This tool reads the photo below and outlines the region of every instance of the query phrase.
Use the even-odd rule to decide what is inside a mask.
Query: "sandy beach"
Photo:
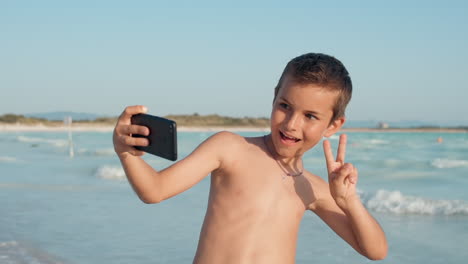
[[[453,133],[468,133],[468,129],[448,128],[388,128],[384,129],[372,128],[343,128],[340,132],[406,132]],[[0,132],[53,132],[68,131],[70,127],[65,125],[51,125],[37,124],[33,125],[17,124],[10,124],[0,123]],[[268,132],[270,128],[264,127],[230,127],[226,126],[222,127],[218,127],[214,126],[210,127],[192,127],[180,126],[176,129],[181,132],[187,131],[196,132],[230,131],[235,132],[243,131],[248,132]],[[110,132],[114,129],[113,125],[82,123],[74,123],[71,127],[72,131],[91,132]]]

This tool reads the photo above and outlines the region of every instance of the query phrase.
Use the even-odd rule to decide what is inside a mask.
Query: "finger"
[[[335,177],[334,179],[338,182],[344,184],[346,184],[346,179],[350,179],[349,178],[354,170],[354,166],[352,164],[348,163],[346,163],[335,172]]]
[[[356,169],[355,166],[353,170],[348,178],[350,182],[350,183],[355,184],[357,183],[358,179],[358,172],[357,168]]]
[[[134,149],[135,150],[130,151],[131,154],[135,156],[142,156],[146,153],[143,151],[142,151]]]
[[[341,134],[339,139],[339,143],[337,156],[336,161],[342,163],[340,164],[344,164],[345,158],[346,146],[347,142],[347,138],[346,134]]]
[[[328,141],[330,140],[324,140],[323,145],[324,154],[326,159],[327,168],[330,173],[331,171],[332,166],[334,162],[334,160],[333,155],[330,142]]]
[[[125,145],[132,146],[148,146],[149,142],[147,138],[139,138],[128,136],[121,136],[121,140]]]
[[[142,105],[137,105],[133,106],[129,106],[125,108],[120,117],[120,119],[127,121],[129,121],[131,117],[131,116],[142,113],[146,113],[147,111],[147,107]]]
[[[136,125],[120,125],[117,129],[117,130],[119,134],[128,135],[136,134],[146,136],[148,136],[150,131],[148,127],[144,126]]]

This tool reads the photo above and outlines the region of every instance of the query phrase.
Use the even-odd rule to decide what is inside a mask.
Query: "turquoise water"
[[[209,182],[208,177],[188,191],[159,204],[147,205],[140,202],[129,186],[112,148],[111,133],[87,132],[74,132],[73,139],[75,156],[70,158],[66,132],[2,132],[0,139],[0,264],[73,263],[81,264],[114,263],[138,264],[151,263],[191,263],[195,252],[207,202]],[[348,133],[347,159],[358,167],[360,174],[358,186],[363,202],[382,225],[388,237],[390,249],[388,258],[380,263],[465,263],[468,256],[468,191],[468,135],[463,133]],[[365,263],[370,262],[356,253],[340,239],[312,213],[306,213],[300,230],[296,263]],[[187,155],[211,133],[181,132],[178,137],[180,158]],[[304,158],[307,169],[325,177],[325,164],[322,151],[319,147],[307,153]],[[157,169],[172,163],[146,154],[145,159]],[[445,140],[441,145],[435,141],[440,135]],[[338,138],[334,136],[331,140],[336,147]],[[239,133],[246,136],[261,135],[253,133]]]

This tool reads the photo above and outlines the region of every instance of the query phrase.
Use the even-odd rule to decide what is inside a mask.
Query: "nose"
[[[287,117],[285,121],[284,126],[287,131],[295,131],[297,130],[299,125],[300,125],[300,117],[299,115],[294,113],[290,113]]]

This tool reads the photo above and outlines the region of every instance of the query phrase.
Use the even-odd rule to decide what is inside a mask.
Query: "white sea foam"
[[[389,144],[390,142],[385,140],[377,139],[371,139],[364,141],[364,142],[371,145],[378,145]]]
[[[459,200],[433,200],[420,197],[403,195],[400,191],[396,191],[379,190],[375,194],[369,195],[361,195],[364,205],[371,210],[379,212],[390,213],[401,215],[409,214],[426,215],[468,215],[468,202]]]
[[[0,163],[14,163],[19,161],[18,159],[14,157],[4,156],[0,156]]]
[[[61,147],[68,146],[68,139],[51,139],[34,137],[20,136],[18,136],[17,139],[19,142],[34,143],[44,143],[52,145],[57,147]]]
[[[77,150],[78,154],[86,156],[111,156],[115,155],[115,152],[113,148],[96,149],[92,150],[83,148],[81,149]]]
[[[60,260],[44,251],[38,248],[23,244],[16,241],[9,241],[5,242],[0,242],[0,263],[5,264],[63,264],[66,263],[62,260]]]
[[[332,136],[324,138],[322,139],[336,140],[340,139],[339,138],[339,135],[332,135]]]
[[[349,143],[350,146],[357,149],[370,149],[386,147],[390,145],[392,143],[389,141],[381,139],[376,139],[368,138],[366,139],[356,139],[350,142]]]
[[[124,171],[123,168],[115,166],[104,165],[96,169],[95,176],[99,178],[111,180],[126,180],[126,176]]]
[[[15,241],[9,241],[5,242],[0,242],[0,248],[8,247],[13,246],[17,246],[18,243]]]
[[[116,155],[114,149],[112,148],[107,148],[105,149],[98,149],[93,151],[94,155],[99,156],[112,156]]]
[[[383,161],[383,162],[386,167],[397,167],[401,165],[401,164],[405,162],[406,161],[395,159],[387,159]]]
[[[437,158],[439,159],[434,159],[431,163],[432,166],[436,168],[442,169],[449,168],[456,168],[463,167],[468,168],[468,160],[457,160],[447,159],[443,159]]]

